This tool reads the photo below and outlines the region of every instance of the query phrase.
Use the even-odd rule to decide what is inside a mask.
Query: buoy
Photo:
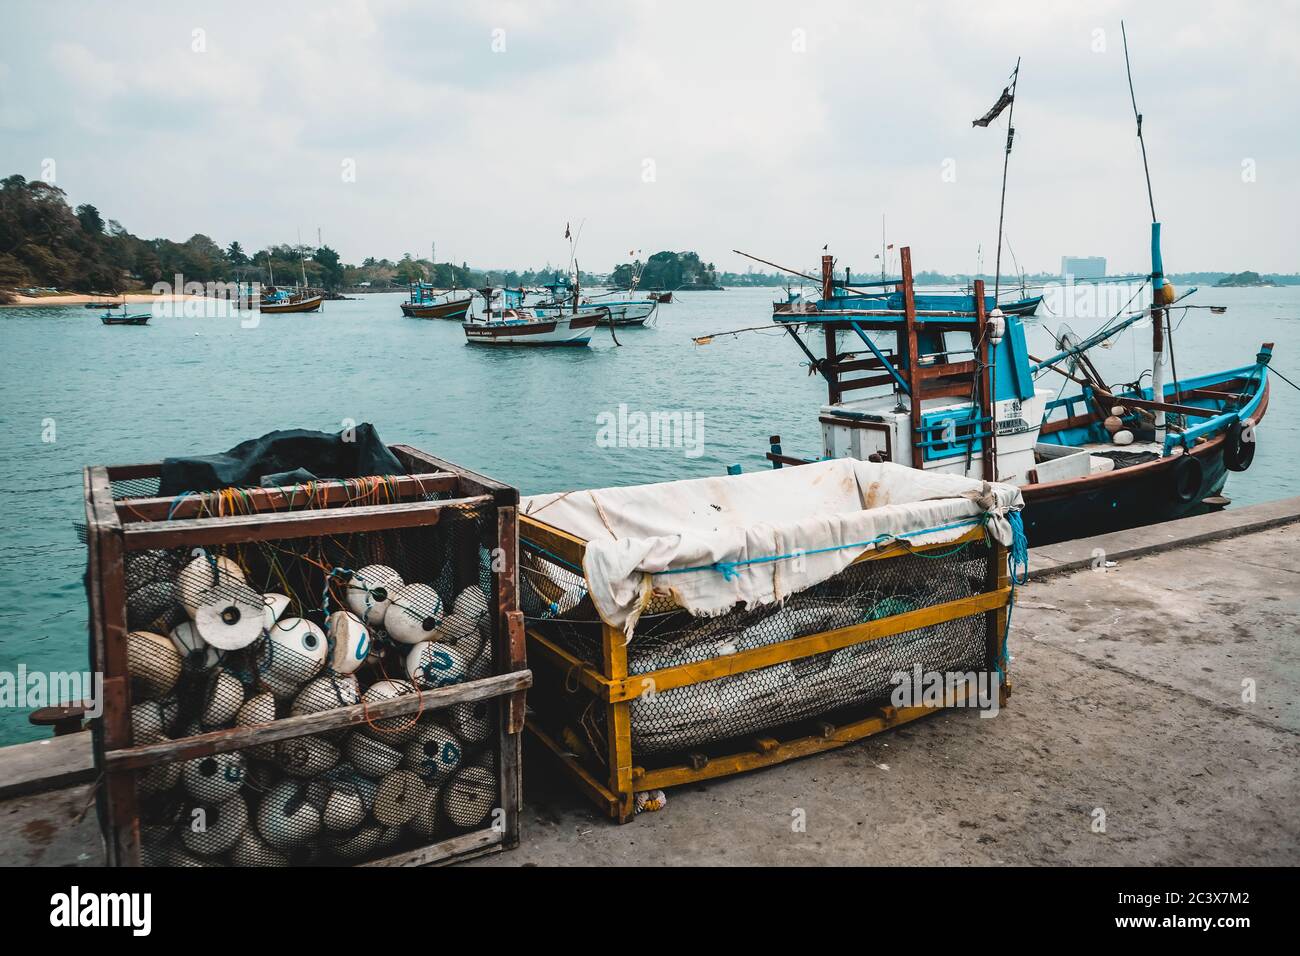
[[[1104,420],[1103,426],[1107,432],[1113,435],[1124,428],[1124,425],[1121,418],[1115,415],[1111,415]]]
[[[236,842],[231,854],[231,863],[236,866],[247,867],[287,867],[290,863],[286,856],[268,845],[257,833],[253,827],[246,827]]]
[[[369,626],[378,627],[382,625],[392,595],[405,585],[401,576],[391,567],[376,564],[366,566],[355,572],[348,581],[346,599],[349,608]]]
[[[1121,417],[1127,413],[1126,407],[1121,406],[1113,406],[1110,410],[1110,415],[1112,416]]]
[[[421,806],[408,824],[411,830],[423,836],[430,837],[437,835],[439,828],[440,791],[437,786],[425,781],[426,790],[421,800]]]
[[[1132,444],[1134,440],[1133,432],[1126,429],[1123,429],[1116,432],[1112,435],[1112,440],[1114,444],[1123,446]]]
[[[202,727],[206,730],[224,727],[234,720],[244,701],[244,686],[236,676],[224,668],[217,668],[209,672],[204,692],[204,700],[200,720]]]
[[[137,792],[142,796],[148,796],[168,791],[176,787],[180,782],[182,766],[180,763],[165,763],[152,766],[139,772],[136,777],[136,784]]]
[[[404,644],[415,644],[429,640],[431,633],[443,619],[443,606],[437,591],[426,584],[411,584],[402,588],[394,594],[384,616],[384,628],[393,639]]]
[[[257,662],[259,673],[301,684],[311,679],[321,670],[328,654],[328,644],[324,632],[312,622],[302,618],[284,618],[276,623],[267,633],[266,640],[258,647]]]
[[[368,630],[360,618],[352,611],[338,611],[328,616],[326,630],[330,644],[329,662],[332,670],[340,674],[352,674],[364,663],[370,652],[372,641]]]
[[[469,585],[458,594],[453,603],[453,611],[457,614],[475,621],[480,617],[487,614],[489,606],[487,598],[481,588],[477,585]]]
[[[264,607],[263,618],[263,630],[269,631],[284,615],[290,606],[290,600],[287,596],[276,593],[267,593],[262,595]]]
[[[263,633],[265,606],[261,597],[244,583],[228,580],[195,596],[192,603],[186,607],[199,634],[209,645],[224,651],[238,650],[253,644]]]
[[[241,568],[231,558],[201,554],[190,561],[177,575],[175,583],[175,597],[192,617],[204,598],[210,590],[230,585],[246,586],[245,576]]]
[[[485,769],[478,766],[470,766],[459,771],[443,789],[442,802],[446,816],[456,827],[469,828],[479,826],[493,810],[497,797],[496,779]]]
[[[238,793],[244,782],[245,760],[241,752],[234,751],[192,759],[182,764],[182,779],[189,795],[201,804],[221,803]]]
[[[171,629],[169,636],[174,646],[182,658],[185,669],[192,672],[210,668],[220,660],[221,652],[207,643],[199,634],[190,620],[186,619]]]
[[[385,776],[379,783],[376,789],[373,812],[375,819],[380,823],[388,827],[402,826],[410,821],[423,804],[425,787],[420,777],[410,771],[398,769]]]
[[[445,644],[466,644],[471,647],[477,647],[481,642],[479,618],[466,616],[454,611],[444,617],[440,623],[424,639]]]
[[[308,800],[307,786],[299,781],[285,781],[267,793],[259,806],[256,821],[257,829],[263,839],[274,849],[286,851],[304,844],[311,839],[320,831],[322,823],[321,812]]]
[[[377,719],[373,718],[369,719],[364,729],[373,736],[392,745],[402,744],[414,738],[417,728],[415,714],[404,714],[399,716]],[[381,680],[370,686],[362,696],[362,702],[371,705],[417,693],[416,687],[409,682],[396,680]]]
[[[132,744],[136,746],[168,739],[168,730],[175,721],[178,711],[178,704],[175,700],[161,701],[143,701],[131,707]]]
[[[423,689],[431,689],[464,682],[471,660],[460,645],[450,645],[431,642],[415,644],[407,655],[405,663],[407,676],[417,686]]]
[[[240,708],[236,716],[236,725],[241,726],[252,726],[272,723],[276,718],[276,704],[274,696],[269,692],[261,692],[249,698]],[[261,744],[246,749],[249,755],[258,759],[266,760],[273,759],[275,754],[274,744]]]
[[[182,841],[189,850],[202,856],[212,856],[224,853],[232,849],[248,825],[248,807],[243,797],[237,793],[220,804],[192,808],[188,819],[183,820],[181,826]]]
[[[292,704],[290,712],[291,716],[301,716],[357,704],[361,699],[361,691],[356,679],[350,675],[328,675],[315,678],[309,682],[299,691]]]
[[[141,699],[161,697],[170,693],[178,681],[182,671],[182,658],[169,638],[148,631],[131,631],[127,636],[127,669],[131,678],[132,696]]]
[[[337,832],[353,830],[364,823],[374,802],[375,784],[371,781],[362,777],[355,777],[350,779],[331,782],[329,794],[323,812],[323,824],[325,829]]]
[[[356,835],[338,843],[332,848],[335,855],[345,860],[357,860],[378,854],[382,850],[394,844],[400,838],[401,832],[397,827],[386,828],[375,826],[368,826],[359,831]]]
[[[341,752],[337,746],[323,737],[309,736],[290,738],[278,742],[276,746],[276,762],[289,775],[301,778],[314,778],[336,766],[341,758]]]
[[[404,757],[404,764],[409,770],[418,774],[424,781],[442,782],[462,764],[463,746],[460,740],[448,730],[432,722],[426,722],[421,725],[418,737],[407,746]]]
[[[487,740],[491,734],[491,712],[494,702],[486,700],[482,700],[453,706],[448,710],[452,728],[458,737],[470,743],[481,743]]]
[[[357,731],[347,737],[346,750],[349,760],[359,772],[372,779],[378,779],[398,768],[403,758],[402,752],[386,743]]]

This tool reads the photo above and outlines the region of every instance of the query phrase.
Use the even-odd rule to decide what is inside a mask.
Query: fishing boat
[[[1087,338],[1063,342],[1058,353],[1041,360],[1030,356],[1021,317],[984,309],[983,281],[976,282],[973,311],[919,309],[912,285],[910,248],[902,249],[903,310],[846,308],[830,290],[831,257],[824,258],[825,296],[799,312],[779,311],[773,314],[828,385],[828,401],[817,410],[823,446],[815,459],[800,459],[783,453],[779,436],[773,436],[767,457],[776,468],[826,458],[850,457],[907,464],[918,469],[1018,484],[1026,501],[1025,526],[1030,543],[1038,545],[1149,524],[1212,510],[1230,472],[1248,469],[1258,444],[1257,428],[1268,407],[1271,343],[1263,343],[1252,362],[1229,370],[1166,382],[1158,372],[1151,385],[1107,386],[1086,356],[1088,351],[1143,322],[1155,328],[1152,368],[1163,369],[1170,308],[1185,300],[1157,290],[1150,305],[1112,320]],[[1080,388],[1068,394],[1046,377],[1059,375]],[[805,338],[822,338],[822,354],[817,356]]]
[[[650,324],[660,303],[652,298],[643,299],[635,297],[635,279],[632,288],[625,292],[615,291],[582,297],[578,283],[557,277],[552,282],[541,285],[546,292],[545,298],[533,308],[539,316],[551,316],[560,315],[571,309],[576,300],[582,306],[598,306],[608,309],[610,321],[615,328],[634,327],[643,327]]]
[[[103,309],[110,310],[120,308],[124,306],[126,300],[118,301],[93,301],[84,304],[84,308],[89,310],[98,309]]]
[[[1019,485],[1025,500],[1024,525],[1030,544],[1040,545],[1165,521],[1221,507],[1228,474],[1248,469],[1258,448],[1258,428],[1268,408],[1272,343],[1262,343],[1252,361],[1224,371],[1180,378],[1172,361],[1175,309],[1224,308],[1184,304],[1195,288],[1179,296],[1164,275],[1160,227],[1151,198],[1151,269],[1130,304],[1150,286],[1149,300],[1129,313],[1127,305],[1085,338],[1058,332],[1055,353],[1042,359],[1029,355],[1022,315],[997,308],[997,286],[991,302],[982,280],[974,281],[970,297],[940,300],[918,295],[913,282],[910,247],[900,250],[901,276],[888,300],[844,295],[835,280],[833,256],[822,255],[820,299],[778,305],[773,315],[828,385],[828,401],[817,411],[822,440],[819,459],[850,457],[907,464],[921,472],[955,473]],[[1151,369],[1129,384],[1107,384],[1087,353],[1128,330],[1151,328]],[[776,468],[805,462],[784,453],[779,436],[771,436],[768,458]],[[980,126],[1013,103],[1019,63],[1009,85]],[[1150,199],[1152,194],[1140,119],[1132,97]],[[1006,156],[1010,155],[1014,127],[1008,122]],[[804,338],[822,342],[820,357]],[[999,221],[999,275],[1003,228]]]
[[[151,316],[149,312],[134,314],[128,314],[126,310],[126,303],[122,302],[120,307],[123,311],[119,314],[107,309],[100,317],[103,325],[143,326],[147,324]]]
[[[523,289],[485,290],[480,290],[487,303],[482,317],[462,323],[468,344],[545,346],[549,345],[586,347],[597,327],[610,325],[609,311],[603,307],[592,309],[577,309],[557,314],[539,315],[537,310],[524,307],[525,293]],[[491,303],[500,296],[502,307],[494,309]]]
[[[660,304],[671,304],[673,300],[673,291],[653,291],[648,293],[650,298]]]
[[[263,294],[258,307],[261,313],[270,314],[303,313],[314,313],[321,309],[324,296],[304,290],[291,291],[283,289],[273,288]]]
[[[401,303],[402,312],[407,317],[448,319],[463,321],[469,312],[473,298],[472,294],[462,298],[451,298],[454,290],[438,293],[430,282],[416,282],[409,285],[409,296],[406,302]]]

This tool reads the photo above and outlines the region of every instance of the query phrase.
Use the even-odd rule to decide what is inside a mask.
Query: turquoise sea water
[[[168,455],[214,452],[278,427],[338,430],[348,421],[373,421],[385,441],[408,443],[518,485],[525,493],[648,482],[723,473],[730,464],[762,469],[769,434],[781,434],[787,454],[818,454],[817,408],[826,398],[819,377],[809,377],[802,352],[779,330],[716,337],[710,346],[693,346],[691,336],[767,323],[774,288],[678,294],[674,303],[660,309],[657,329],[619,331],[620,349],[602,329],[587,350],[467,347],[458,323],[402,318],[397,292],[330,304],[318,315],[265,316],[255,328],[243,328],[238,317],[157,317],[145,328],[103,327],[92,309],[0,308],[0,455],[0,672],[86,669],[84,554],[72,524],[82,519],[81,467],[154,461]],[[1203,290],[1193,301],[1230,307],[1223,317],[1193,309],[1182,319],[1174,342],[1178,372],[1188,376],[1249,364],[1262,341],[1274,341],[1276,367],[1300,383],[1300,288]],[[1226,493],[1238,505],[1300,494],[1292,463],[1300,449],[1300,394],[1276,379],[1252,470],[1230,478]],[[621,403],[629,411],[699,413],[703,443],[657,448],[612,446],[601,438],[601,413],[617,417]],[[1129,332],[1094,357],[1111,382],[1129,381],[1149,365],[1149,332]],[[0,745],[46,734],[27,723],[25,709],[0,708]],[[1030,329],[1031,352],[1042,355],[1049,347],[1043,326],[1056,330],[1060,320],[1046,312]],[[1069,326],[1082,336],[1100,324],[1096,319],[1070,319]],[[1055,295],[1047,304],[1059,316],[1065,304]]]

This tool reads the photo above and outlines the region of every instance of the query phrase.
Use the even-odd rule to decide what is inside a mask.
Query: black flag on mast
[[[973,127],[987,127],[996,118],[1012,103],[1014,98],[1012,93],[1010,87],[1006,87],[997,101],[989,111],[982,117],[973,121]]]

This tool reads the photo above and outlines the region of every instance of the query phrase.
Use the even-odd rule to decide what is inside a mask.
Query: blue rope
[[[166,520],[172,520],[175,511],[185,498],[197,495],[197,493],[192,491],[183,491],[174,498],[169,508]]]
[[[734,580],[738,575],[737,568],[753,564],[769,563],[812,555],[854,548],[866,549],[886,542],[940,531],[986,524],[989,516],[985,513],[979,517],[941,526],[896,534],[882,534],[869,541],[857,542],[787,554],[760,557],[735,561],[720,561],[713,564],[666,570],[655,574],[674,574],[714,570],[720,572],[727,581]]]
[[[1011,592],[1008,601],[1006,622],[999,657],[994,663],[1000,679],[1005,682],[1006,669],[1010,662],[1009,645],[1009,636],[1017,586],[1027,583],[1029,570],[1028,563],[1028,544],[1023,525],[1023,518],[1019,512],[1012,512],[1007,516],[1013,532],[1013,539],[1009,557],[1009,564]]]

